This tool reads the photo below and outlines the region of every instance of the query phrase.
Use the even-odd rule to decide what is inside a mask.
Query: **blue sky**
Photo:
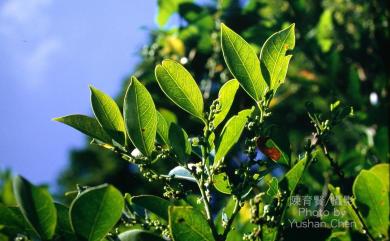
[[[0,0],[0,154],[0,168],[8,167],[36,183],[48,182],[53,183],[60,171],[67,165],[69,149],[82,147],[85,143],[85,137],[76,131],[50,120],[54,117],[75,113],[91,114],[88,84],[92,84],[98,88],[113,96],[118,93],[123,79],[133,68],[139,59],[138,51],[147,41],[147,31],[141,28],[156,28],[154,19],[157,11],[156,1],[152,0],[113,1],[91,0],[78,1],[74,0],[59,1],[51,0]]]

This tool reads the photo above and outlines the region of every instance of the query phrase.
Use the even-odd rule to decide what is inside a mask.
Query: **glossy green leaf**
[[[225,125],[221,133],[220,138],[217,143],[216,148],[216,153],[214,161],[215,161],[215,166],[218,166],[223,157],[227,155],[231,148],[237,143],[240,138],[248,119],[253,110],[254,109],[247,109],[241,111],[236,115],[229,119],[229,120]]]
[[[76,114],[75,115],[71,115],[55,118],[53,120],[60,122],[72,127],[77,130],[91,137],[99,140],[106,143],[111,143],[111,138],[106,132],[100,125],[96,119],[87,116]]]
[[[389,184],[390,176],[389,178],[390,169],[390,165],[387,163],[381,163],[372,167],[369,171],[374,174],[381,180],[383,184],[386,188],[387,192],[389,192]]]
[[[169,127],[169,142],[180,161],[182,162],[187,160],[191,154],[192,150],[191,144],[188,139],[188,136],[184,129],[174,123],[171,123]]]
[[[108,134],[119,143],[125,144],[125,126],[123,118],[120,110],[115,101],[108,95],[92,86],[90,86],[91,94],[91,102],[93,111],[96,118],[99,123]]]
[[[169,224],[172,237],[174,241],[213,241],[214,239],[210,228],[206,220],[201,213],[195,210],[194,208],[186,206],[171,206],[169,209]]]
[[[133,229],[135,230],[130,230],[122,233],[118,235],[118,237],[119,241],[164,241],[166,240],[162,238],[151,232],[143,230]]]
[[[180,4],[193,2],[193,0],[168,0],[170,1],[162,0],[158,0],[158,7],[157,22],[161,28],[162,27],[168,22],[168,21],[173,14],[178,11]]]
[[[134,146],[138,148],[144,156],[149,156],[155,148],[155,142],[157,127],[157,112],[152,98],[150,94],[144,86],[133,76],[131,79],[131,82],[126,92],[124,100],[124,117],[126,125],[126,128],[128,135]]]
[[[292,50],[295,46],[294,23],[287,28],[275,33],[268,38],[264,44],[261,51],[260,56],[260,61],[263,67],[262,72],[264,78],[269,85],[271,90],[275,90],[284,82],[288,68],[289,62],[292,56],[293,55],[286,55],[287,51]]]
[[[124,207],[124,201],[121,193],[111,185],[102,185],[97,187],[89,188],[74,199],[70,207],[70,212],[71,224],[76,234],[89,241],[101,241],[105,236],[114,226],[120,218]]]
[[[366,170],[362,170],[356,178],[353,185],[353,192],[355,199],[355,203],[359,211],[364,218],[367,225],[370,233],[374,235],[374,237],[378,237],[382,235],[387,236],[387,233],[389,225],[389,198],[387,190],[385,186],[379,178],[375,174],[371,172]]]
[[[16,176],[14,179],[14,187],[15,197],[18,205],[23,215],[27,221],[34,229],[41,239],[47,240],[52,238],[55,232],[57,221],[57,214],[56,209],[54,205],[52,197],[46,189],[37,187],[33,185],[27,180],[20,176]]]
[[[71,241],[77,241],[76,235],[74,233],[71,226],[69,214],[69,208],[61,204],[55,202],[55,206],[57,211],[57,221],[56,234],[60,235],[64,240]]]
[[[267,88],[267,84],[262,75],[260,66],[260,62],[255,52],[251,46],[240,36],[232,30],[223,24],[221,26],[221,42],[223,54],[226,63],[229,69],[233,76],[237,79],[244,90],[256,101],[261,100],[264,95]]]
[[[188,71],[180,64],[175,61],[171,60],[164,60],[161,65],[157,65],[155,71],[156,78],[158,83],[160,87],[167,97],[171,100],[178,106],[192,115],[198,118],[204,122],[203,111],[203,97],[201,92],[197,84],[194,79]]]
[[[16,232],[26,231],[29,229],[31,229],[29,224],[27,223],[22,214],[19,208],[15,207],[8,207],[1,203],[0,204],[0,226],[3,225],[8,229],[9,229]]]
[[[144,208],[152,212],[162,218],[168,221],[168,208],[170,204],[170,202],[166,200],[156,196],[150,195],[141,195],[139,196],[135,196],[131,198],[131,202]]]
[[[165,144],[169,144],[169,124],[162,114],[158,111],[157,112],[157,134],[158,134]]]
[[[218,99],[220,107],[220,111],[216,114],[214,119],[213,121],[213,125],[215,128],[224,120],[228,113],[233,103],[235,96],[236,93],[239,87],[239,82],[235,79],[233,79],[228,81],[223,85],[219,91],[218,95]]]
[[[220,192],[226,194],[231,194],[232,192],[232,188],[230,184],[229,178],[226,173],[219,173],[221,174],[217,174],[213,175],[213,183],[215,188]]]

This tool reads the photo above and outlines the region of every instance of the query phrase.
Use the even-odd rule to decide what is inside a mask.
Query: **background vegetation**
[[[143,58],[133,74],[141,80],[152,94],[157,106],[162,106],[164,111],[173,110],[171,114],[187,131],[189,135],[199,132],[201,125],[188,114],[162,98],[153,71],[155,66],[166,58],[177,60],[193,73],[203,92],[206,103],[216,98],[219,87],[231,77],[222,58],[219,41],[219,23],[224,22],[257,48],[265,41],[268,36],[293,22],[296,22],[296,45],[286,81],[271,106],[275,106],[270,122],[275,123],[275,132],[279,132],[279,141],[291,146],[292,153],[301,153],[305,144],[304,139],[314,131],[307,116],[306,102],[310,101],[321,111],[325,111],[331,103],[338,99],[354,108],[355,117],[342,123],[335,132],[332,141],[331,151],[338,153],[337,159],[350,185],[361,168],[367,168],[379,162],[387,162],[389,157],[388,124],[388,115],[389,57],[384,50],[389,48],[389,14],[388,1],[351,1],[347,0],[327,1],[274,1],[250,0],[245,2],[236,0],[224,1],[212,1],[208,4],[199,5],[190,1],[175,0],[173,5],[160,1],[157,19],[161,28],[151,32],[151,43],[141,51]],[[75,185],[96,185],[106,182],[111,183],[122,190],[134,194],[159,192],[153,185],[145,185],[145,180],[136,174],[137,170],[111,153],[103,151],[99,148],[88,144],[85,149],[72,151],[70,165],[58,179],[62,189],[59,193],[74,189]],[[326,169],[318,169],[315,176],[306,178],[314,191],[321,191],[325,177],[330,176]],[[249,106],[248,96],[240,90],[231,113]],[[178,26],[164,26],[172,15],[176,15],[180,18]],[[125,87],[129,84],[126,77],[123,90],[117,97],[119,106],[123,101]],[[329,182],[339,184],[336,175]]]
[[[151,93],[160,110],[175,119],[192,136],[201,131],[202,126],[192,117],[163,98],[154,76],[154,67],[165,58],[177,60],[190,70],[201,88],[205,100],[208,105],[217,97],[219,87],[232,77],[223,60],[219,42],[220,23],[223,22],[246,39],[259,51],[258,47],[273,33],[296,22],[296,43],[286,82],[281,88],[271,104],[272,112],[269,122],[274,124],[272,134],[283,147],[290,147],[291,153],[304,153],[305,139],[310,137],[314,130],[307,115],[307,103],[312,102],[318,112],[326,112],[331,103],[340,100],[354,109],[354,117],[346,120],[336,127],[330,141],[329,151],[340,166],[337,176],[327,163],[311,166],[298,187],[297,193],[316,195],[322,193],[327,184],[343,187],[343,194],[352,196],[352,183],[359,172],[363,169],[368,169],[376,164],[389,161],[388,119],[389,58],[385,50],[390,49],[389,22],[389,2],[384,0],[370,1],[352,1],[348,0],[324,1],[273,1],[251,0],[245,2],[236,0],[224,1],[212,1],[207,4],[197,4],[191,1],[177,0],[173,1],[159,1],[159,12],[157,18],[160,28],[150,33],[151,41],[141,52],[143,58],[133,74],[139,78]],[[83,186],[93,186],[109,182],[122,191],[132,194],[162,194],[158,183],[148,183],[138,172],[136,167],[124,161],[114,154],[89,144],[84,149],[71,151],[69,168],[59,177],[60,190],[58,196],[63,198],[63,192],[75,190],[76,184]],[[8,172],[1,175],[1,202],[8,205],[15,204]],[[325,239],[329,234],[329,230],[313,233],[309,230],[297,233],[296,230],[287,230],[292,241],[297,234],[303,240],[313,237]],[[250,106],[249,97],[240,89],[230,113],[235,113],[239,110]],[[180,19],[178,25],[166,27],[166,23],[173,14]],[[124,92],[129,80],[125,77],[123,91],[117,96],[118,106],[123,103]],[[159,162],[161,172],[168,172],[173,166],[166,162]],[[233,160],[240,162],[239,153],[235,153]],[[299,156],[292,156],[290,160],[297,160]]]

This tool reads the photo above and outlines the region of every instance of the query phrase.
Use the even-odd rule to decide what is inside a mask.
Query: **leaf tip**
[[[62,122],[63,118],[64,117],[54,117],[56,118],[52,118],[51,121]]]

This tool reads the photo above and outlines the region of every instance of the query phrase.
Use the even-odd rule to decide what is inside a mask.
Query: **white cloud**
[[[38,85],[44,82],[47,77],[46,73],[50,65],[52,59],[61,47],[61,44],[59,40],[54,38],[49,38],[40,42],[31,53],[27,58],[25,58],[24,64],[25,70],[28,75],[26,78],[29,78],[28,84],[33,85]]]
[[[52,0],[7,0],[3,5],[0,14],[3,18],[9,19],[15,21],[19,23],[26,23],[33,19],[38,17],[38,18],[42,16],[42,9],[50,5]]]
[[[53,58],[60,49],[61,45],[61,41],[53,33],[51,24],[51,20],[49,12],[53,0],[5,0],[0,6],[0,36],[3,36],[3,40],[0,39],[0,47],[5,49],[9,59],[13,60],[13,65],[18,66],[19,71],[14,73],[15,77],[24,85],[29,87],[38,86],[43,83],[48,79],[47,73]]]

